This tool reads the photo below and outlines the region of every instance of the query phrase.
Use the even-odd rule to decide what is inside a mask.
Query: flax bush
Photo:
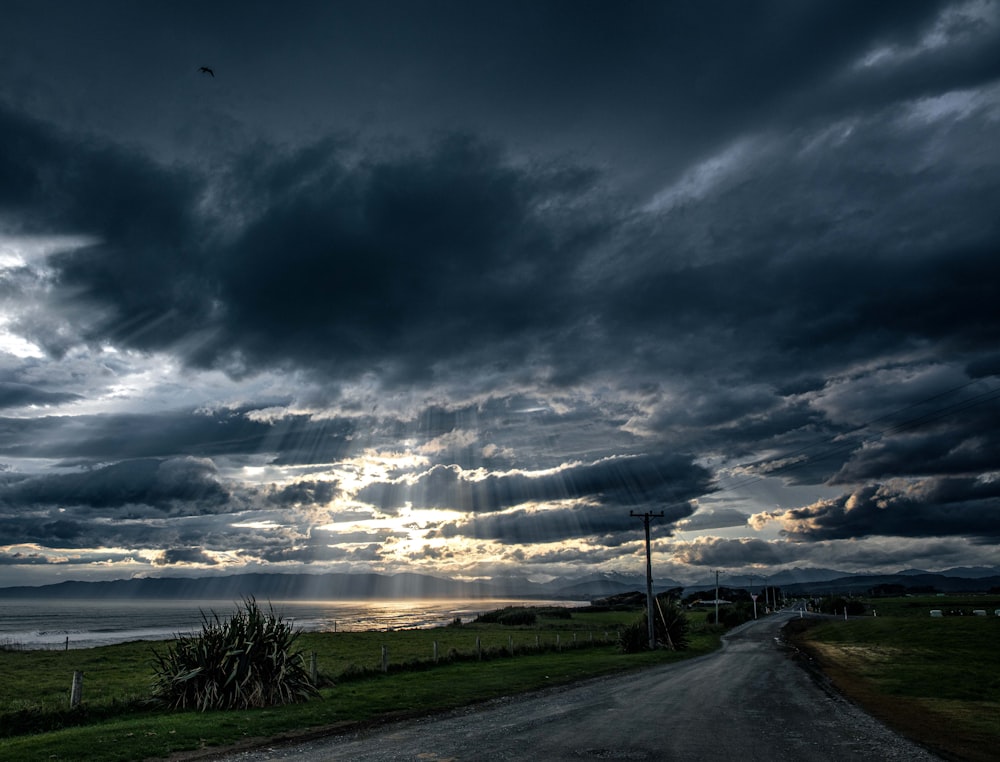
[[[689,622],[684,610],[676,601],[662,595],[658,597],[654,625],[655,639],[659,647],[678,651],[687,650],[689,643]],[[644,611],[639,619],[621,630],[619,634],[619,646],[624,653],[635,653],[649,648],[647,615]]]
[[[292,650],[299,633],[270,609],[265,614],[251,596],[230,618],[223,620],[214,612],[211,619],[203,614],[201,634],[191,636],[179,636],[162,655],[154,650],[154,697],[171,709],[242,709],[294,703],[319,695],[311,681],[301,652]]]

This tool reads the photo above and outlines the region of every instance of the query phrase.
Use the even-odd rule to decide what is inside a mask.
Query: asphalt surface
[[[744,625],[728,635],[722,650],[703,657],[624,676],[604,678],[536,694],[493,701],[477,707],[303,743],[220,756],[226,762],[262,762],[271,760],[387,762],[392,761],[436,762],[480,760],[699,760],[727,760],[779,762],[809,762],[851,760],[902,760],[920,762],[940,759],[896,734],[814,678],[794,660],[779,639],[779,628],[794,614],[782,613]]]

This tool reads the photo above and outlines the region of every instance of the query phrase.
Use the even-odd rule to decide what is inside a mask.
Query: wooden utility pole
[[[650,520],[654,517],[665,517],[663,512],[654,514],[650,512],[638,513],[632,511],[629,516],[642,518],[644,522],[645,536],[646,558],[647,613],[649,646],[651,650],[655,649],[655,630],[653,584],[651,565]]]
[[[720,624],[719,619],[719,577],[720,571],[715,569],[715,599],[714,603],[715,607],[715,624],[718,625]]]
[[[82,700],[83,678],[83,671],[74,671],[71,684],[70,703],[70,708],[74,709],[79,706]]]

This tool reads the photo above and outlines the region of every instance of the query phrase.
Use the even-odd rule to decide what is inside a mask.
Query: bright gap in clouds
[[[96,243],[98,239],[83,235],[52,235],[38,236],[16,235],[0,232],[0,282],[8,278],[26,284],[28,289],[45,289],[45,279],[50,275],[45,260],[51,254],[71,251]],[[30,301],[13,302],[7,299],[7,309],[0,309],[0,353],[6,353],[22,359],[42,358],[46,355],[40,346],[11,329],[21,316],[21,310],[30,307]]]
[[[0,353],[6,353],[22,359],[33,358],[43,358],[44,354],[40,347],[20,336],[10,333],[5,326],[10,324],[10,316],[0,312]]]

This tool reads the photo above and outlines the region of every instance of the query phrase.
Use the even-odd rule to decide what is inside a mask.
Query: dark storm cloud
[[[1000,354],[993,354],[984,356],[974,361],[967,366],[966,371],[969,377],[974,379],[995,376],[1000,376]]]
[[[0,504],[10,509],[38,506],[76,506],[98,510],[111,509],[127,509],[131,506],[147,506],[163,512],[214,512],[225,506],[230,496],[226,488],[219,482],[214,465],[207,461],[190,458],[146,459],[127,461],[82,472],[27,477],[0,487]]]
[[[956,475],[992,471],[997,465],[996,451],[1000,441],[995,429],[980,437],[968,437],[957,431],[898,436],[884,441],[858,448],[850,459],[831,480],[830,484],[856,484],[871,480],[880,480],[900,476]]]
[[[871,484],[833,500],[823,501],[803,508],[755,515],[751,521],[760,524],[774,520],[778,521],[789,538],[800,541],[857,538],[877,536],[912,537],[940,537],[964,535],[982,542],[992,542],[1000,538],[1000,483],[995,479],[971,478],[935,478],[911,482],[897,481]]]
[[[218,562],[201,548],[190,547],[186,548],[172,548],[165,550],[154,559],[153,563],[158,566],[166,566],[178,564],[191,564],[216,565]]]
[[[314,529],[310,534],[310,540],[315,544],[345,545],[350,544],[368,544],[384,542],[392,537],[400,538],[407,537],[406,533],[383,529],[368,531],[361,530],[351,531],[346,531],[331,529]]]
[[[252,410],[223,410],[216,412],[184,411],[142,414],[121,414],[68,416],[52,416],[40,418],[0,418],[0,429],[6,434],[0,446],[0,454],[10,457],[39,457],[91,462],[125,458],[171,456],[185,454],[198,456],[276,454],[277,461],[283,464],[325,462],[338,459],[345,453],[353,425],[350,421],[334,420],[312,421],[308,415],[292,416],[271,422],[251,418]]]
[[[429,535],[447,538],[459,536],[493,540],[506,544],[526,545],[555,542],[586,537],[600,537],[599,544],[613,548],[642,534],[643,523],[621,506],[579,506],[567,509],[559,508],[532,511],[519,510],[476,517],[470,520],[446,522]],[[693,507],[686,503],[664,508],[665,517],[657,520],[669,524],[692,515]]]
[[[891,125],[882,123],[853,130],[847,155],[834,165],[824,154],[753,159],[751,177],[740,176],[739,185],[701,201],[683,217],[673,212],[660,236],[645,244],[673,255],[649,260],[641,281],[623,280],[620,289],[609,294],[604,322],[642,341],[658,329],[704,341],[701,356],[682,345],[660,347],[648,362],[666,367],[680,354],[695,372],[709,374],[712,368],[785,387],[800,374],[828,373],[852,361],[894,353],[930,342],[949,355],[985,351],[1000,335],[991,284],[999,273],[995,252],[999,233],[987,208],[1000,202],[1000,190],[989,172],[980,174],[960,166],[966,146],[975,144],[982,122],[971,120],[969,138],[949,146],[951,154],[925,166],[911,164],[909,154],[928,151],[938,130],[932,125],[917,125],[911,134],[889,140]],[[684,265],[708,244],[714,252],[712,261]],[[940,242],[935,237],[961,214],[965,223]],[[871,177],[877,154],[891,167],[881,179]],[[1000,166],[1000,150],[984,150],[982,160],[992,167]],[[887,207],[880,198],[906,186],[909,192]],[[731,396],[718,401],[728,407],[755,402]],[[782,202],[761,209],[758,198],[781,198]],[[707,408],[720,417],[726,414],[714,406]]]
[[[186,532],[194,532],[186,541],[191,544],[209,545],[216,522],[230,523],[224,516],[246,505],[221,479],[211,461],[186,457],[165,459],[137,459],[70,473],[32,475],[8,474],[0,485],[0,535],[10,544],[30,543],[45,547],[81,549],[102,547],[157,548],[183,541]],[[223,538],[217,538],[215,547],[227,547],[229,543],[248,539],[249,533],[228,527]],[[205,521],[195,529],[184,521]]]
[[[545,322],[564,323],[567,303],[551,285],[566,275],[588,241],[600,231],[595,221],[575,220],[566,236],[539,210],[586,191],[592,179],[587,173],[562,167],[522,169],[508,164],[500,150],[470,137],[452,136],[424,151],[382,158],[374,156],[358,166],[348,167],[335,150],[310,150],[308,157],[292,156],[290,163],[308,158],[309,171],[288,173],[284,165],[271,168],[249,188],[259,194],[266,187],[270,204],[219,257],[215,273],[224,309],[217,339],[191,359],[207,364],[217,363],[233,348],[250,365],[289,361],[299,365],[335,367],[350,374],[380,361],[409,375],[426,375],[430,358],[439,363],[532,332]],[[289,187],[280,184],[286,173],[296,181]]]
[[[509,558],[520,565],[527,562],[543,565],[550,564],[565,564],[571,566],[582,565],[586,568],[592,568],[594,564],[604,563],[610,561],[621,561],[626,556],[619,547],[605,547],[601,545],[590,545],[583,547],[564,547],[551,545],[546,547],[540,552],[525,552],[525,548],[517,547],[507,547]],[[641,543],[636,543],[636,550]]]
[[[283,506],[302,505],[324,505],[329,503],[341,493],[335,482],[319,481],[301,481],[279,488],[272,488],[267,497],[268,502]]]
[[[58,271],[58,285],[64,297],[72,294],[72,302],[91,307],[88,324],[77,327],[83,336],[65,335],[58,324],[37,318],[21,322],[25,334],[57,356],[82,338],[108,339],[143,348],[161,348],[196,330],[206,319],[205,279],[200,275],[201,256],[196,243],[202,234],[193,209],[200,191],[196,176],[156,164],[134,150],[68,136],[39,123],[12,113],[0,103],[0,139],[8,148],[0,162],[0,212],[9,223],[14,222],[23,234],[53,229],[88,234],[100,242],[79,250],[51,256],[50,264]]]
[[[746,538],[734,539],[710,538],[705,541],[681,546],[675,549],[674,556],[677,561],[698,566],[712,566],[726,568],[737,568],[741,566],[763,565],[768,566],[783,564],[796,559],[795,551],[790,552],[783,544],[758,539]]]
[[[632,346],[653,347],[661,336],[697,335],[713,346],[699,361],[675,341],[645,354],[640,374],[675,365],[679,352],[709,373],[728,354],[760,378],[786,379],[795,367],[815,370],[932,340],[950,352],[974,350],[1000,337],[991,289],[997,232],[990,213],[1000,201],[990,174],[974,173],[961,154],[975,142],[980,163],[996,167],[999,149],[977,140],[980,118],[959,120],[943,153],[915,165],[908,157],[929,151],[939,130],[931,119],[903,118],[895,111],[858,119],[830,162],[825,145],[774,156],[766,144],[757,150],[753,175],[732,186],[630,226],[627,238],[615,237],[624,221],[586,201],[600,179],[592,171],[565,163],[515,165],[500,147],[469,136],[450,136],[428,147],[389,152],[328,141],[283,153],[265,145],[236,163],[222,187],[245,221],[234,233],[205,235],[220,223],[193,211],[205,181],[127,154],[125,149],[76,143],[7,115],[25,151],[20,173],[35,173],[13,206],[92,234],[101,243],[49,258],[67,301],[96,308],[83,336],[148,349],[171,347],[198,365],[217,366],[237,375],[288,363],[351,375],[379,364],[383,383],[426,378],[432,362],[459,371],[472,361],[503,365],[544,362],[559,383],[582,380],[595,371],[580,348],[600,348],[612,362],[626,357],[619,336],[628,335]],[[626,246],[612,274],[587,269],[594,254],[613,243]],[[56,352],[67,335],[39,323],[31,337]],[[941,244],[930,233],[950,226],[959,209],[965,226]],[[880,200],[905,182],[912,188],[888,207]],[[759,198],[784,199],[762,211]],[[112,184],[112,194],[89,188]],[[706,242],[714,254],[702,263]]]
[[[25,4],[8,13],[0,35],[0,235],[80,237],[37,257],[0,252],[0,328],[48,353],[2,374],[0,456],[62,461],[43,475],[0,472],[3,536],[53,547],[148,547],[155,536],[171,565],[198,560],[188,549],[235,547],[274,561],[379,560],[378,542],[347,552],[300,528],[235,529],[213,513],[256,507],[285,516],[342,498],[340,485],[298,469],[278,486],[226,484],[206,459],[321,468],[359,453],[411,448],[434,467],[387,466],[389,476],[352,496],[389,515],[405,506],[450,508],[471,514],[436,531],[509,543],[595,537],[594,554],[617,551],[637,533],[628,510],[669,508],[692,531],[740,525],[738,512],[695,513],[688,501],[715,488],[705,463],[722,464],[730,483],[843,484],[852,495],[775,515],[792,538],[990,536],[997,498],[984,475],[999,471],[997,380],[1000,174],[1000,33],[996,3],[850,2],[666,3],[305,3],[293,15],[228,5],[170,10],[121,4],[63,11],[67,22],[53,26]],[[192,395],[247,400],[238,407],[200,397],[180,412],[108,395],[138,357],[178,368],[167,384],[192,379]],[[690,563],[780,563],[789,541],[769,561],[763,544],[704,545]],[[197,76],[203,43],[217,51],[217,79]],[[73,416],[96,398],[119,413]],[[83,55],[110,25],[124,33]],[[973,379],[980,383],[947,400],[934,397]],[[254,381],[283,395],[254,400]],[[223,386],[206,381],[208,368],[229,374]],[[164,515],[183,517],[183,526],[153,526]],[[636,456],[637,452],[692,453],[684,457]],[[70,361],[101,367],[78,374]],[[572,503],[533,511],[530,503]]]
[[[710,511],[700,510],[681,522],[677,528],[686,532],[702,530],[745,526],[749,517],[747,513],[734,509],[723,508]]]
[[[292,563],[307,564],[340,561],[345,562],[376,561],[382,558],[385,541],[396,534],[382,531],[337,534],[313,530],[308,537],[288,538],[276,537],[266,538],[241,550],[240,555],[248,559],[254,559],[271,563]]]
[[[71,507],[64,509],[57,508],[29,510],[21,509],[0,515],[0,530],[5,542],[12,544],[30,544],[45,548],[68,549],[80,551],[97,548],[117,547],[138,548],[159,548],[176,538],[176,532],[135,518],[131,514],[116,522],[108,520],[95,521],[92,510]]]
[[[92,508],[79,506],[14,506],[0,513],[0,536],[11,545],[30,545],[62,551],[71,550],[86,555],[88,550],[114,548],[145,550],[194,547],[217,551],[290,546],[302,541],[303,532],[294,525],[261,528],[253,525],[240,525],[240,521],[250,520],[245,513],[208,512],[193,503],[186,512],[176,511],[168,512],[141,506],[132,506],[99,513]],[[230,510],[245,506],[229,505]]]
[[[417,375],[427,373],[428,359],[475,353],[473,341],[488,346],[566,320],[569,303],[550,287],[564,278],[603,227],[597,216],[562,221],[557,210],[593,185],[592,171],[558,164],[515,168],[498,148],[466,135],[445,138],[429,148],[346,163],[356,151],[325,141],[278,159],[267,145],[238,162],[218,193],[239,192],[239,214],[257,211],[236,234],[212,235],[212,222],[194,211],[206,184],[193,170],[168,169],[122,148],[79,141],[0,109],[0,134],[18,147],[16,163],[0,175],[7,210],[17,210],[25,229],[51,225],[92,235],[99,243],[49,257],[62,299],[50,305],[54,315],[74,304],[90,308],[76,338],[46,316],[21,316],[21,331],[54,354],[64,352],[72,340],[109,341],[143,350],[173,349],[197,365],[221,367],[236,375],[285,363],[357,373],[380,361]]]
[[[37,553],[0,553],[0,566],[40,565],[63,566],[79,566],[92,564],[95,560],[93,556],[87,555],[57,556],[52,557]],[[104,562],[119,562],[135,560],[130,555],[119,553],[109,553],[104,550],[99,559]]]
[[[526,503],[566,500],[593,500],[610,507],[640,507],[687,500],[712,491],[711,472],[682,456],[651,455],[607,459],[590,464],[569,466],[554,473],[539,475],[511,474],[473,478],[452,467],[437,466],[415,479],[386,483],[374,483],[361,489],[354,497],[386,513],[394,514],[408,502],[415,508],[445,508],[472,513],[490,513]]]
[[[1000,388],[977,384],[945,399],[935,398],[929,404],[907,408],[902,415],[882,418],[878,423],[882,428],[880,439],[867,442],[853,451],[851,457],[830,481],[834,484],[853,484],[904,476],[965,475],[989,472],[997,467],[996,453],[1000,450]]]
[[[19,407],[29,405],[39,406],[56,405],[77,400],[84,399],[83,395],[73,393],[48,391],[26,384],[7,382],[0,382],[0,408]]]
[[[374,543],[363,547],[355,547],[316,545],[271,547],[247,552],[244,555],[273,563],[284,563],[293,562],[307,564],[329,561],[376,561],[381,559],[382,553],[382,545]]]
[[[44,555],[36,553],[18,553],[0,553],[0,566],[39,565],[45,565],[59,563]]]

